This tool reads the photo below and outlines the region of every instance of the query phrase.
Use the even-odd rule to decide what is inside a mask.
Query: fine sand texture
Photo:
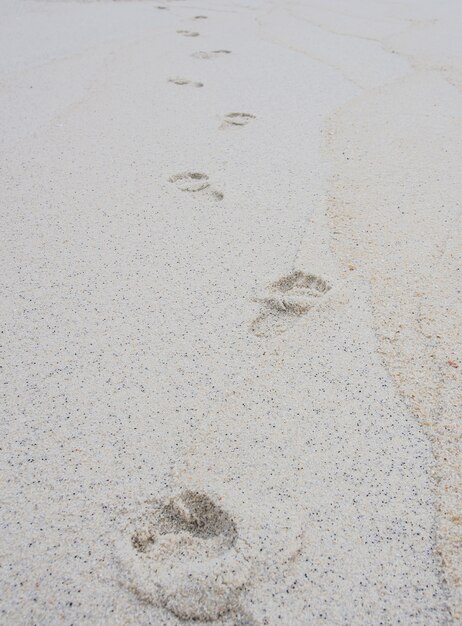
[[[10,626],[206,626],[450,626],[462,624],[462,244],[460,200],[462,196],[462,13],[459,0],[246,0],[2,0],[0,7],[1,297],[0,623]]]

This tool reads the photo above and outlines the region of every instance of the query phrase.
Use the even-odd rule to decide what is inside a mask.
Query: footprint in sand
[[[195,37],[199,36],[199,33],[194,31],[184,30],[177,30],[176,33],[182,35],[186,37]]]
[[[183,620],[214,621],[231,610],[238,610],[238,596],[249,580],[250,572],[250,558],[245,556],[246,544],[240,539],[236,525],[230,515],[216,504],[205,494],[194,491],[185,491],[165,502],[156,500],[146,502],[137,513],[129,516],[118,546],[118,551],[123,569],[122,583],[130,589],[142,600],[167,609]]]
[[[224,196],[223,193],[212,188],[209,181],[209,177],[206,174],[197,172],[185,172],[174,175],[169,178],[169,182],[174,183],[179,190],[192,193],[205,192],[217,200],[222,200]]]
[[[325,280],[317,276],[299,271],[295,271],[290,274],[270,284],[265,293],[260,297],[255,299],[263,304],[263,311],[251,325],[252,332],[258,336],[268,336],[274,334],[280,334],[289,328],[297,318],[305,314],[316,305],[319,301],[332,288]]]
[[[222,127],[233,126],[244,126],[248,124],[253,118],[254,120],[256,116],[248,113],[233,112],[224,116],[223,123]]]
[[[168,82],[178,85],[186,85],[198,88],[204,87],[202,82],[191,81],[187,79],[183,78],[171,78],[167,80],[169,81]]]
[[[223,50],[225,49],[206,52],[208,51],[198,51],[192,54],[191,56],[195,58],[202,59],[213,59],[222,56],[226,55],[231,54],[231,50]]]
[[[208,19],[208,17],[204,15],[197,15],[196,17],[195,15],[193,19],[196,20],[204,19]]]

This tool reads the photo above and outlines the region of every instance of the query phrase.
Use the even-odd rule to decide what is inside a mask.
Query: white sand
[[[333,0],[293,2],[91,1],[3,0],[0,9],[2,260],[3,377],[0,623],[11,625],[173,625],[187,622],[232,625],[441,625],[462,623],[462,387],[460,177],[462,137],[462,18],[459,1],[413,0],[407,3]]]

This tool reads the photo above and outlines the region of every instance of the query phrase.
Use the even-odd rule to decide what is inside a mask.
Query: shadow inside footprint
[[[177,30],[176,33],[184,36],[187,37],[195,37],[199,36],[199,33],[197,32],[186,30]]]
[[[131,520],[119,550],[126,574],[125,584],[140,597],[146,601],[165,607],[182,619],[214,620],[237,606],[237,597],[249,578],[250,568],[248,560],[242,554],[243,543],[239,539],[236,525],[230,515],[205,494],[193,491],[185,491],[165,503],[157,501],[147,502],[137,517]]]
[[[229,547],[233,545],[237,537],[236,526],[230,516],[223,510],[214,504],[212,500],[205,495],[197,492],[188,491],[169,501],[166,505],[160,508],[156,526],[155,533],[136,532],[132,538],[132,544],[139,552],[145,552],[150,544],[154,542],[159,535],[186,533],[204,539],[220,537],[224,547]]]
[[[255,115],[246,113],[233,112],[226,115],[223,120],[224,125],[237,126],[243,126],[247,125],[250,121],[256,117]]]
[[[270,284],[265,294],[256,299],[264,305],[264,309],[261,314],[251,325],[251,329],[256,335],[265,336],[272,334],[279,334],[287,329],[296,318],[306,313],[317,303],[318,299],[327,293],[332,288],[325,280],[317,276],[299,271],[295,271],[290,274]]]
[[[181,78],[170,78],[172,79],[168,79],[168,82],[178,85],[187,85],[198,88],[203,87],[203,83],[199,82],[191,81],[187,79]]]

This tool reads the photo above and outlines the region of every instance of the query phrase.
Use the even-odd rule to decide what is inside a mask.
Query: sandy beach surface
[[[226,626],[300,625],[365,626],[440,626],[462,624],[462,214],[462,8],[459,0],[2,0],[0,7],[1,249],[2,399],[0,474],[0,624],[7,626],[171,626],[190,623]]]

